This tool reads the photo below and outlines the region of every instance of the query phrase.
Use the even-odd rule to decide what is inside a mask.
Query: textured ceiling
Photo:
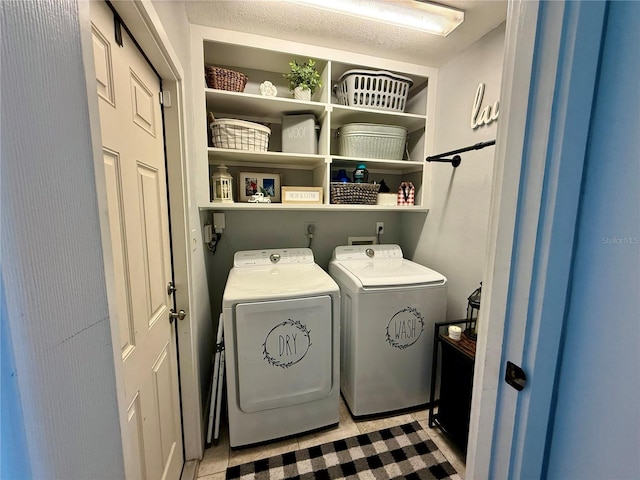
[[[506,17],[507,0],[445,0],[438,2],[465,11],[465,21],[447,37],[443,37],[369,21],[354,17],[281,1],[263,0],[188,0],[184,2],[189,23],[277,38],[423,65],[438,67],[446,63],[503,22]]]

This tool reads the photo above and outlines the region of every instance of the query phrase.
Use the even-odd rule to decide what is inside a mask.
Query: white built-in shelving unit
[[[197,166],[198,204],[201,209],[244,210],[387,210],[425,212],[429,207],[429,166],[425,159],[432,149],[433,140],[437,70],[416,64],[410,64],[320,47],[242,33],[205,27],[191,26],[191,33],[195,133],[196,137],[195,153]],[[235,180],[242,171],[280,173],[282,186],[310,186],[323,188],[324,203],[315,205],[229,203],[225,204],[211,202],[210,176],[220,164],[226,165]],[[410,78],[414,81],[403,113],[340,105],[332,89],[342,74],[351,69],[387,70]],[[338,156],[337,131],[338,127],[355,122],[401,125],[408,129],[407,155],[404,160],[367,159]],[[330,204],[329,186],[340,168],[351,174],[358,163],[365,163],[369,172],[369,181],[384,181],[393,191],[403,181],[411,181],[415,187],[415,206],[339,205]],[[269,124],[272,130],[268,152],[253,152],[215,148],[211,146],[207,117],[207,112],[213,112],[216,118],[232,118]],[[281,121],[283,114],[313,113],[319,125],[318,154],[283,153],[281,147]],[[289,61],[303,62],[310,58],[315,59],[324,84],[308,102],[294,100],[283,74],[289,71]],[[208,89],[204,80],[204,65],[216,65],[245,73],[249,79],[243,93]],[[260,96],[259,85],[268,79],[279,90],[276,97]]]

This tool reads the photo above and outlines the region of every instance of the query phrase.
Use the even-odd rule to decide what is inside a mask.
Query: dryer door
[[[307,298],[237,304],[235,311],[235,343],[237,359],[237,396],[241,410],[248,413],[312,401],[325,397],[331,392],[333,380],[332,367],[333,361],[332,340],[333,330],[331,297],[327,295]]]

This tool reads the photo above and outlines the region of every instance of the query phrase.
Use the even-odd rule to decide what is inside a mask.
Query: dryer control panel
[[[308,248],[293,248],[289,249],[271,249],[243,251],[236,252],[234,256],[234,267],[239,268],[248,267],[293,264],[310,264],[314,263],[314,258],[312,250]]]
[[[388,259],[391,258],[403,258],[403,254],[399,245],[391,244],[386,245],[364,245],[340,246],[335,248],[333,258],[338,261],[355,260]]]

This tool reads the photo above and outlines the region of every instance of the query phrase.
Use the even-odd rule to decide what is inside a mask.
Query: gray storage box
[[[363,123],[351,123],[343,126],[338,129],[339,144],[339,155],[349,157],[371,158],[397,160],[401,160],[404,154],[407,134],[407,129],[401,126]]]
[[[282,151],[285,153],[317,154],[318,143],[316,129],[316,120],[314,114],[300,114],[296,115],[283,115],[282,120]]]

